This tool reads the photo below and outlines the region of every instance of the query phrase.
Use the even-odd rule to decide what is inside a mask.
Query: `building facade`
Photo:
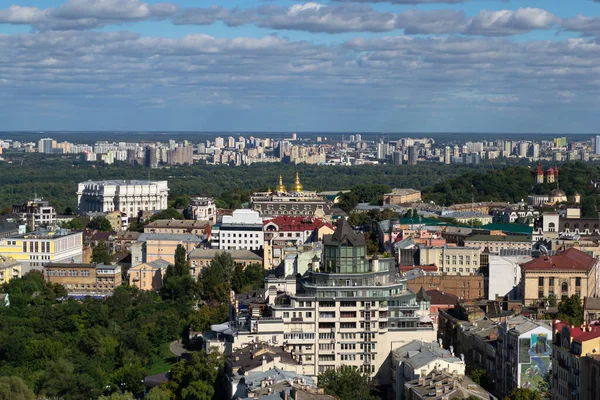
[[[315,376],[322,372],[344,365],[354,366],[387,384],[391,382],[389,353],[393,346],[397,347],[414,339],[435,341],[435,332],[432,323],[422,324],[419,306],[415,294],[407,289],[405,281],[396,274],[395,261],[391,259],[367,259],[364,235],[353,233],[346,220],[340,220],[334,235],[325,236],[323,257],[318,267],[314,266],[302,279],[292,275],[280,278],[270,277],[266,280],[266,299],[269,317],[253,317],[249,319],[248,331],[240,330],[236,339],[242,342],[261,340],[280,343],[302,363],[304,374]]]
[[[33,199],[23,204],[13,205],[13,214],[18,214],[22,219],[26,221],[27,227],[31,230],[36,230],[37,228],[44,227],[55,226],[57,221],[57,213],[55,208],[47,200],[39,199]]]
[[[13,278],[20,278],[22,275],[22,269],[21,264],[13,260],[4,259],[3,257],[0,257],[0,285],[6,283],[10,282]]]
[[[232,216],[223,216],[222,223],[214,226],[212,230],[212,236],[211,243],[212,247],[222,250],[238,250],[243,249],[253,251],[258,251],[264,249],[263,219],[257,211],[245,209],[234,210]]]
[[[296,176],[296,181],[289,192],[284,185],[281,176],[275,191],[259,192],[254,193],[250,198],[250,208],[259,212],[262,217],[266,219],[283,215],[325,218],[331,216],[331,208],[329,202],[323,197],[318,195],[316,192],[304,191],[299,179],[298,173]]]
[[[78,213],[99,212],[107,212],[119,211],[126,213],[129,218],[134,218],[138,216],[138,213],[146,211],[158,211],[167,209],[168,187],[167,181],[122,180],[109,180],[105,181],[88,181],[79,183],[77,192],[78,198]]]
[[[419,251],[420,265],[437,265],[440,272],[450,275],[459,275],[479,273],[481,266],[481,256],[482,250],[478,247],[426,247],[422,246]]]
[[[222,250],[214,249],[196,248],[190,252],[188,257],[192,274],[196,277],[199,277],[203,268],[209,267],[213,259],[220,253],[227,253],[231,255],[235,264],[241,265],[244,269],[251,264],[258,264],[263,265],[263,258],[260,256],[248,250]]]
[[[156,260],[138,265],[129,269],[128,274],[129,285],[137,287],[141,290],[154,291],[160,290],[163,284],[163,280],[166,273],[167,268],[171,263],[161,259]]]
[[[83,244],[83,236],[82,232],[74,232],[64,229],[60,229],[52,232],[41,230],[24,234],[7,237],[0,240],[0,256],[14,260],[21,264],[23,274],[33,270],[42,270],[45,265],[52,262],[82,262]]]
[[[478,248],[491,254],[498,254],[503,250],[531,250],[533,243],[531,236],[511,235],[506,236],[502,235],[475,235],[465,240],[465,246],[467,247]]]
[[[421,193],[419,190],[411,189],[397,189],[393,189],[391,193],[384,194],[383,200],[383,204],[388,205],[394,205],[412,203],[416,202],[421,201]]]
[[[94,296],[103,297],[111,295],[116,287],[122,284],[121,269],[120,265],[89,264],[68,263],[51,263],[44,266],[43,270],[46,281],[57,284],[63,285],[67,291],[71,296]]]
[[[552,256],[542,256],[531,261],[521,264],[522,275],[521,280],[521,290],[524,304],[528,305],[552,296],[559,300],[577,294],[580,298],[597,296],[598,292],[596,277],[598,263],[597,259],[577,249],[571,248]]]
[[[194,220],[206,221],[214,225],[217,221],[217,208],[213,198],[203,197],[196,197],[190,199],[189,204],[184,213],[186,218]]]

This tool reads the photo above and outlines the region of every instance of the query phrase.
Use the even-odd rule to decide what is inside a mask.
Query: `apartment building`
[[[21,264],[13,260],[5,259],[0,256],[0,285],[8,282],[15,278],[18,278],[22,276],[22,271]]]
[[[419,190],[411,189],[400,189],[394,188],[391,193],[384,194],[383,199],[383,204],[388,205],[394,205],[412,203],[421,201],[421,193]]]
[[[531,261],[521,264],[521,289],[524,304],[528,305],[553,295],[559,300],[576,294],[582,298],[587,296],[593,297],[598,294],[596,275],[599,260],[575,248],[571,248],[552,256],[542,256]]]
[[[94,296],[103,297],[111,295],[116,287],[122,284],[121,269],[120,265],[89,264],[67,263],[51,263],[44,266],[43,271],[46,281],[57,284],[63,285],[71,296]]]
[[[460,376],[464,376],[466,367],[464,360],[454,355],[452,351],[442,348],[438,342],[425,342],[418,340],[414,340],[392,351],[392,389],[396,400],[405,400],[405,384],[411,381],[422,379],[434,371],[445,369],[451,374],[455,374]]]
[[[420,322],[429,312],[421,308],[414,293],[407,289],[405,280],[398,276],[394,258],[367,258],[365,237],[353,231],[346,220],[341,219],[334,234],[324,236],[323,258],[303,278],[296,278],[295,274],[279,278],[271,276],[266,279],[266,303],[269,316],[248,317],[247,324],[237,333],[235,345],[257,341],[264,341],[283,344],[285,350],[291,352],[295,359],[302,362],[303,373],[313,376],[330,369],[345,365],[355,366],[374,376],[382,383],[389,384],[391,380],[390,373],[389,356],[391,349],[415,339],[435,341],[435,331],[431,322]]]
[[[79,183],[77,192],[78,198],[78,213],[98,212],[109,213],[107,212],[119,211],[126,213],[128,218],[136,218],[140,212],[149,211],[158,211],[167,209],[168,187],[167,181],[123,180],[107,180],[103,181],[88,181]]]
[[[137,287],[141,290],[148,290],[157,291],[161,289],[166,271],[170,263],[161,259],[156,259],[156,260],[138,265],[129,269],[128,274],[129,285]]]
[[[544,376],[551,370],[553,329],[549,321],[533,320],[520,316],[509,318],[498,325],[498,335],[497,346],[498,350],[496,384],[498,391],[506,395],[518,388],[525,388],[535,390],[541,390],[544,383]]]
[[[404,398],[407,400],[426,400],[467,399],[495,400],[496,398],[468,377],[443,371],[434,370],[427,375],[406,383],[404,390]]]
[[[437,265],[440,272],[450,275],[465,275],[479,273],[481,266],[481,256],[482,250],[478,247],[423,247],[419,248],[420,265]]]
[[[598,355],[598,350],[600,346],[600,325],[571,326],[566,322],[556,320],[554,324],[554,335],[552,359],[552,400],[579,400],[598,399],[599,392],[598,369],[594,371],[592,367],[598,365],[594,358]],[[590,371],[585,367],[590,366]]]
[[[76,263],[82,261],[83,243],[83,236],[82,232],[75,232],[64,229],[60,229],[51,232],[41,229],[36,231],[20,235],[16,235],[0,239],[0,256],[14,260],[21,264],[23,274],[35,269],[42,271],[43,266],[51,262],[72,262]]]
[[[37,197],[36,199],[30,200],[23,204],[13,205],[13,214],[17,214],[25,221],[27,226],[31,231],[41,227],[55,226],[57,221],[57,213],[55,208],[46,200]]]

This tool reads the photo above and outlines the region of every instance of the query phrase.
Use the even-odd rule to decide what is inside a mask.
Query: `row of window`
[[[62,277],[66,276],[73,277],[89,277],[90,275],[90,271],[88,270],[51,270],[51,269],[45,271],[46,276],[53,276]]]
[[[477,265],[478,263],[475,256],[474,256],[472,262],[471,260],[471,256],[464,256],[460,255],[458,256],[454,255],[450,256],[451,255],[446,255],[445,258],[445,264],[462,265],[473,265]],[[443,265],[443,257],[441,254],[439,258],[439,263]]]
[[[555,284],[555,278],[553,277],[549,277],[548,279],[548,283],[549,287],[553,287]],[[538,286],[544,286],[545,281],[545,277],[539,277],[538,280]],[[581,277],[576,277],[575,280],[575,286],[581,286]],[[567,285],[566,281],[561,285]]]
[[[445,267],[447,268],[443,268],[443,272],[452,272],[457,273],[455,272],[462,273],[464,272],[469,273],[474,273],[478,272],[478,269],[476,268],[470,269],[472,268],[458,268],[454,267],[450,268],[451,267]]]

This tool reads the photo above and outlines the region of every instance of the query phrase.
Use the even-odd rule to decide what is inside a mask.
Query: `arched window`
[[[555,224],[554,222],[550,222],[548,226],[549,232],[555,232]]]
[[[563,282],[561,285],[561,295],[562,299],[564,299],[568,297],[568,286],[567,282]]]

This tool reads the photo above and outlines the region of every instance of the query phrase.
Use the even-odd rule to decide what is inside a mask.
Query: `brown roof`
[[[458,297],[450,293],[445,292],[438,290],[427,290],[427,294],[430,298],[430,305],[454,305],[457,303]]]
[[[574,271],[590,271],[594,266],[596,259],[593,257],[581,251],[574,248],[569,249],[551,257],[547,256],[543,256],[528,262],[521,265],[522,270],[526,272],[531,271],[553,271],[557,270]]]

